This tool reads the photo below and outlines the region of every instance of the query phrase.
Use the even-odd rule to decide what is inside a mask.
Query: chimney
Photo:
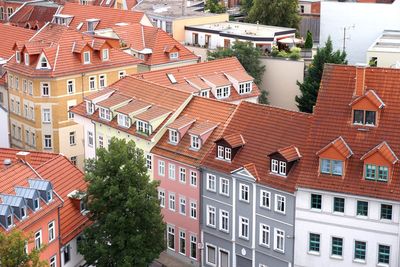
[[[31,156],[30,152],[21,151],[16,154],[17,159],[21,160],[21,161],[29,163],[31,158]]]
[[[186,15],[187,1],[188,0],[182,0],[182,16],[185,16]]]
[[[364,64],[359,63],[357,64],[356,65],[356,71],[355,84],[355,88],[354,95],[357,96],[361,96],[364,94],[365,90],[365,73],[367,66],[368,65]]]

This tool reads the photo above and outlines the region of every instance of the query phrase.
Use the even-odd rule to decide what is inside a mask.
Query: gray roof
[[[33,199],[35,196],[38,197],[38,194],[36,189],[23,187],[15,187],[16,195],[25,198],[29,199]]]
[[[46,191],[52,189],[51,183],[49,181],[38,179],[28,179],[29,187],[32,188],[43,191]]]
[[[9,211],[10,206],[5,204],[0,204],[0,216],[3,216],[8,214],[8,209]]]
[[[22,203],[23,204],[25,205],[25,201],[23,197],[19,196],[3,194],[0,195],[3,203],[9,205],[13,207],[21,207]]]

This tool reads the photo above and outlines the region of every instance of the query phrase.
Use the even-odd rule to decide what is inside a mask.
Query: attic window
[[[148,123],[143,121],[138,120],[137,123],[137,130],[139,133],[143,133],[147,135],[151,134],[150,133],[150,128]]]
[[[362,110],[353,110],[353,124],[359,125],[363,125],[372,126],[376,125],[376,111]]]
[[[24,53],[24,59],[25,65],[29,66],[30,63],[29,58],[29,54],[28,53]]]
[[[40,61],[40,68],[45,69],[49,68],[48,67],[48,64],[47,59],[43,56]]]
[[[232,153],[232,149],[229,147],[225,147],[221,145],[218,145],[217,150],[217,158],[220,159],[226,160],[230,161],[231,159]]]
[[[111,113],[109,109],[100,107],[100,118],[108,121],[111,121],[111,116],[110,112]]]
[[[177,52],[171,52],[169,55],[170,60],[175,60],[179,58],[179,53]]]
[[[167,73],[167,76],[170,81],[172,84],[176,84],[177,82],[173,74],[169,73]]]
[[[251,93],[249,92],[251,92],[251,82],[247,82],[243,83],[240,83],[239,86],[239,94]]]
[[[88,114],[93,114],[94,112],[94,105],[89,101],[87,101],[86,104],[86,110]]]
[[[388,172],[389,168],[386,166],[379,166],[372,164],[365,164],[365,179],[368,180],[374,180],[386,182],[388,181]]]
[[[128,128],[132,125],[131,124],[130,120],[128,116],[123,114],[118,114],[118,125],[123,127]]]
[[[272,173],[286,176],[287,174],[287,163],[285,161],[276,159],[271,159],[271,171]]]
[[[53,199],[53,194],[52,190],[48,190],[46,193],[47,202],[51,202]]]
[[[109,60],[109,49],[103,49],[102,52],[102,60],[105,61]]]
[[[200,92],[200,96],[202,97],[209,98],[209,90],[203,90]]]
[[[21,52],[20,51],[16,51],[15,54],[16,58],[16,62],[19,63],[21,62]]]
[[[39,209],[40,207],[40,205],[39,198],[35,198],[33,201],[33,210],[35,211]]]
[[[200,138],[198,136],[192,135],[191,136],[191,148],[197,150],[201,149],[200,148]]]
[[[216,89],[217,95],[217,99],[219,99],[226,98],[230,96],[230,87],[228,86],[224,87],[221,87]]]
[[[170,129],[169,132],[169,139],[170,143],[175,144],[179,143],[178,142],[178,132],[176,130]]]
[[[12,214],[11,214],[7,216],[7,223],[8,227],[11,227],[13,225],[13,221]]]
[[[90,51],[85,51],[84,54],[84,64],[90,64]]]
[[[343,161],[339,160],[323,159],[321,159],[320,162],[320,172],[324,174],[335,175],[342,176],[343,172]]]
[[[22,219],[26,218],[27,214],[26,206],[22,207],[21,207],[20,213],[21,215],[21,219]]]

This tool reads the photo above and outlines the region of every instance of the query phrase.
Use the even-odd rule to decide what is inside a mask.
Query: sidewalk
[[[159,255],[161,256],[151,264],[150,267],[190,267],[191,265],[185,263],[177,259],[170,255],[165,252],[163,252]]]

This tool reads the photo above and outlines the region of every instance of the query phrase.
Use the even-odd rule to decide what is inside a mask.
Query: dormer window
[[[350,105],[352,108],[352,121],[354,125],[376,126],[378,123],[379,114],[380,110],[384,108],[386,104],[382,100],[377,94],[374,90],[367,90],[363,95],[358,97],[351,102]]]
[[[52,190],[50,190],[46,192],[47,203],[51,202],[53,199],[53,194]]]
[[[21,52],[20,51],[16,51],[15,54],[16,62],[19,63],[21,62]]]
[[[272,173],[281,175],[286,176],[287,174],[287,165],[286,161],[281,160],[272,158],[274,159],[271,159],[271,171]]]
[[[104,108],[100,107],[100,118],[105,120],[110,121],[111,119],[111,114],[109,109]]]
[[[209,90],[204,90],[200,91],[200,96],[202,97],[209,98]]]
[[[170,60],[175,60],[179,58],[179,53],[177,52],[172,52],[170,53],[169,54]]]
[[[251,93],[249,92],[251,92],[251,82],[247,82],[243,83],[240,83],[239,86],[239,94]]]
[[[321,174],[333,175],[338,176],[344,176],[345,165],[348,159],[354,154],[343,138],[340,136],[331,142],[319,151],[316,153],[320,159],[320,163],[319,170]]]
[[[90,64],[90,51],[85,51],[84,54],[84,64]]]
[[[218,145],[217,150],[217,158],[220,159],[226,160],[230,161],[231,159],[232,153],[232,149],[229,147],[225,147],[221,145]]]
[[[374,180],[387,182],[388,180],[388,176],[389,168],[386,166],[379,166],[372,164],[365,164],[365,179],[368,180]]]
[[[118,122],[119,126],[126,127],[124,128],[129,128],[131,125],[130,120],[128,116],[123,114],[118,114]]]
[[[217,99],[219,99],[226,98],[230,96],[230,87],[228,86],[224,87],[221,87],[216,89],[217,95]]]
[[[13,225],[13,221],[12,214],[9,214],[7,217],[7,223],[8,227],[11,227]]]
[[[353,123],[355,124],[372,126],[376,125],[376,111],[360,110],[354,110],[353,113]]]
[[[48,67],[48,64],[47,59],[43,56],[40,61],[40,68],[45,69],[49,68]]]
[[[200,138],[198,136],[192,135],[191,136],[191,148],[197,150],[201,149],[200,148]]]
[[[169,132],[169,139],[170,143],[175,144],[179,143],[178,142],[178,132],[176,130],[170,129]]]
[[[25,206],[23,207],[22,207],[20,211],[21,216],[21,220],[22,219],[26,218],[27,214],[26,206]]]
[[[320,172],[324,174],[335,175],[342,176],[343,174],[343,161],[339,160],[321,159],[320,162]]]
[[[94,112],[94,105],[89,101],[87,101],[86,104],[86,110],[88,114],[93,114]]]
[[[25,65],[29,66],[30,62],[29,58],[29,54],[28,53],[24,53],[24,59]]]
[[[103,49],[102,52],[102,60],[105,61],[109,60],[109,49]]]
[[[138,132],[143,133],[149,135],[150,133],[150,128],[148,123],[143,121],[138,120],[137,123],[137,130]]]
[[[33,210],[36,211],[40,208],[40,205],[39,198],[35,198],[33,201]]]

